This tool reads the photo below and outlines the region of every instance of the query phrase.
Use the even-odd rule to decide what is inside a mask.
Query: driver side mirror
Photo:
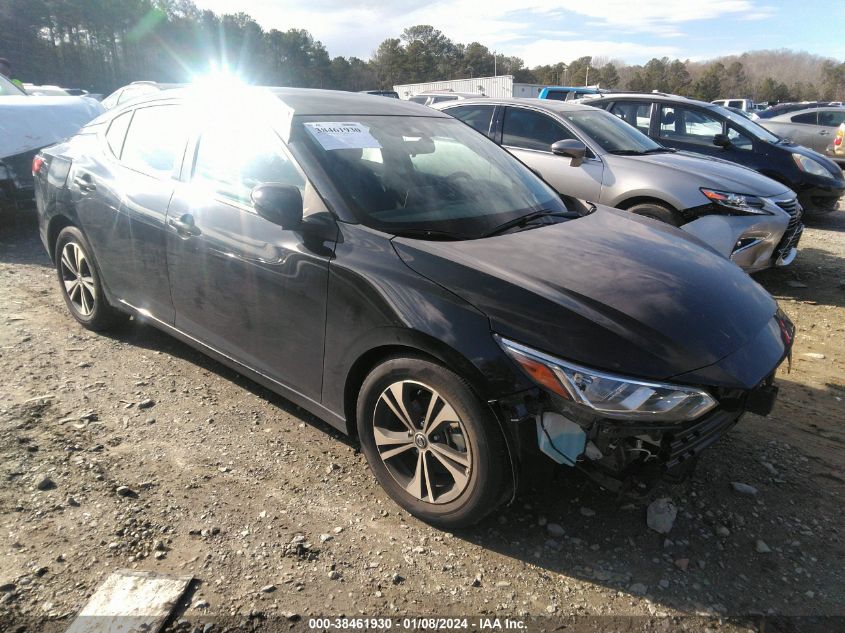
[[[724,149],[730,147],[732,143],[728,136],[724,134],[716,134],[713,138],[713,145],[720,147]]]
[[[251,200],[256,211],[263,218],[286,229],[295,229],[300,226],[303,216],[303,200],[299,189],[295,186],[269,183],[256,186],[251,193]]]
[[[586,154],[586,146],[580,141],[573,139],[566,139],[557,141],[551,145],[551,151],[554,155],[563,156],[571,158],[570,165],[574,167],[580,166],[583,162]]]

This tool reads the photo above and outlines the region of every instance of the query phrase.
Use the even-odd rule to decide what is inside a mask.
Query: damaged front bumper
[[[745,412],[767,415],[771,410],[777,396],[777,388],[771,377],[749,392],[725,392],[720,400],[723,404],[696,420],[677,424],[636,422],[614,419],[596,419],[586,426],[583,420],[576,422],[570,412],[562,412],[566,407],[566,403],[554,403],[551,397],[543,409],[534,416],[538,450],[559,464],[577,468],[606,488],[620,492],[641,485],[649,487],[661,478],[680,479],[686,475],[700,453],[713,444],[738,422]]]

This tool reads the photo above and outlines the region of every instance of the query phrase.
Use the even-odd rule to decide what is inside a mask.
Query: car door
[[[659,141],[665,145],[673,148],[710,155],[718,155],[722,153],[722,148],[713,145],[715,135],[724,133],[724,127],[723,120],[715,113],[707,109],[673,104],[659,103],[657,132]]]
[[[604,165],[588,148],[586,159],[578,166],[571,165],[571,159],[553,154],[550,149],[552,144],[560,140],[570,139],[581,140],[562,123],[548,114],[532,109],[515,106],[506,106],[502,120],[500,139],[501,145],[530,167],[536,171],[561,194],[584,200],[598,202],[601,194]]]
[[[818,110],[812,110],[812,111],[793,114],[782,115],[773,121],[774,126],[766,125],[766,127],[775,133],[789,140],[801,145],[811,148],[814,141],[815,132],[819,129],[818,124]]]
[[[108,287],[114,299],[146,311],[163,321],[173,323],[173,309],[168,282],[166,259],[165,217],[175,184],[173,176],[177,161],[181,162],[187,140],[181,104],[164,103],[139,107],[116,117],[109,126],[102,140],[102,151],[74,162],[71,178],[71,195],[78,196],[76,208]]]
[[[168,268],[175,309],[175,327],[225,355],[317,401],[321,390],[328,268],[336,240],[325,241],[302,231],[285,229],[256,214],[249,193],[257,184],[272,183],[295,185],[303,194],[306,222],[315,214],[328,215],[327,210],[274,131],[255,122],[225,121],[201,131],[191,158],[192,168],[186,169],[168,211]]]
[[[845,121],[845,108],[835,108],[831,109],[820,109],[818,115],[818,124],[813,131],[811,148],[821,153],[825,153],[827,149],[832,143],[835,137],[837,128]]]

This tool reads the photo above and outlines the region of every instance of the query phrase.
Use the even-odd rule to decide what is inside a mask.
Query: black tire
[[[511,479],[511,469],[502,433],[491,411],[473,392],[465,380],[439,364],[420,358],[399,357],[386,360],[369,374],[362,385],[357,404],[357,426],[362,449],[377,480],[392,499],[408,512],[426,522],[443,529],[459,529],[476,523],[498,507],[503,499],[505,490]],[[429,443],[422,450],[417,443],[421,430],[414,435],[403,426],[400,418],[391,414],[387,402],[381,397],[397,384],[401,384],[409,417],[421,427],[423,420],[414,416],[430,409],[423,393],[426,388],[440,397],[457,416],[458,421],[433,425]],[[412,444],[400,455],[384,459],[376,441],[375,426],[386,423],[387,415],[398,425],[397,434],[407,434],[408,439],[400,440]],[[411,481],[408,486],[413,488],[412,464],[416,463],[416,474],[424,470],[424,481],[420,490],[428,494],[414,496],[400,483],[402,463],[398,460],[405,460],[405,467]],[[434,450],[445,446],[467,461],[469,468],[443,458],[442,452]],[[435,405],[431,418],[436,421],[447,407]],[[444,467],[446,462],[464,476],[460,480]],[[450,489],[445,488],[450,476],[456,484]],[[379,426],[382,443],[384,429]],[[442,432],[442,441],[435,441]],[[460,492],[456,492],[459,485],[464,486]],[[462,442],[465,452],[460,451]]]
[[[126,314],[117,310],[107,302],[102,286],[100,273],[93,256],[91,247],[82,233],[78,228],[70,226],[63,229],[58,236],[54,256],[60,289],[71,314],[82,326],[93,331],[103,331],[113,327],[128,318]],[[71,256],[77,249],[82,256],[81,260]]]
[[[629,207],[627,210],[638,215],[651,218],[671,225],[677,227],[681,226],[682,219],[679,213],[670,207],[654,202],[646,202]]]

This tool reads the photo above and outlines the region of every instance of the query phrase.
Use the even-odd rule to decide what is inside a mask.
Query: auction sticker
[[[380,144],[371,134],[368,127],[358,122],[305,122],[304,125],[325,150],[381,148]]]

